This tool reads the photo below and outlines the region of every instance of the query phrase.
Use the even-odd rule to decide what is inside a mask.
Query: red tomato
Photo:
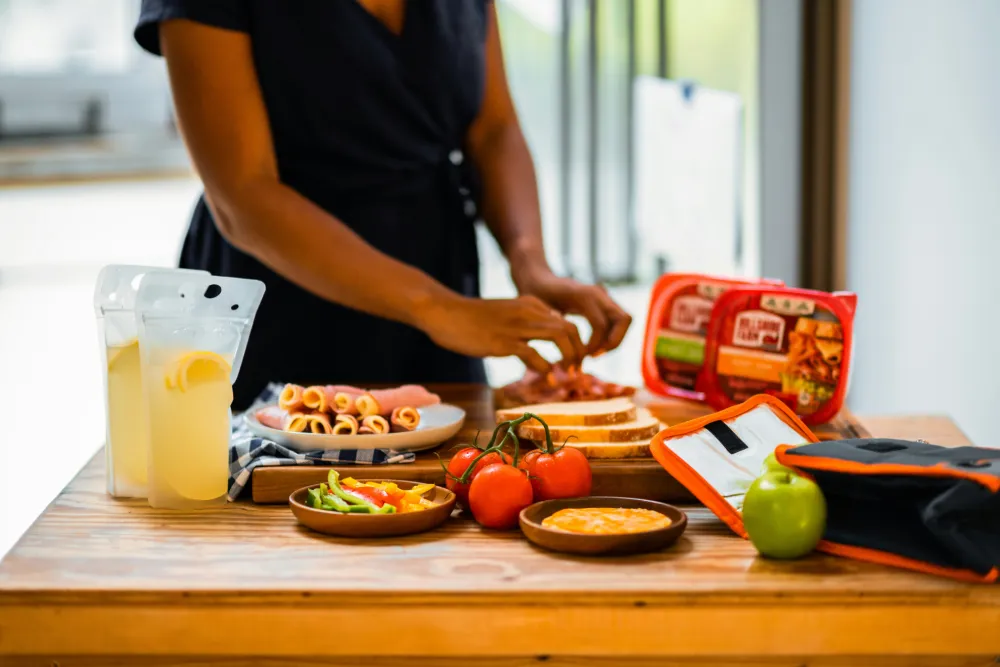
[[[532,486],[524,472],[506,463],[494,463],[484,468],[478,473],[470,486],[469,497],[469,506],[476,521],[486,528],[505,530],[511,529],[517,526],[519,512],[533,503]]]
[[[462,484],[455,479],[463,476],[468,469],[470,464],[483,452],[471,446],[460,450],[454,455],[447,465],[446,488],[455,493],[460,502],[467,505],[470,485],[472,480],[477,476],[482,469],[489,465],[502,462],[511,463],[511,458],[505,453],[501,456],[496,453],[491,453],[481,459],[476,465],[468,483]]]
[[[518,467],[528,473],[536,501],[563,498],[583,497],[590,495],[592,484],[592,474],[589,462],[585,455],[577,449],[564,447],[553,454],[548,454],[540,450],[533,450],[523,457]]]

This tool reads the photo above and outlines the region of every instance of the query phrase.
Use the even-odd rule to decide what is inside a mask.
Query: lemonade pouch
[[[225,504],[227,491],[232,385],[238,374],[256,312],[264,293],[264,284],[258,281],[202,275],[151,274],[141,281],[136,301],[144,402],[148,416],[149,434],[148,496],[151,507],[174,509],[195,509]]]
[[[142,393],[137,322],[135,316],[135,303],[138,286],[145,275],[155,272],[208,275],[206,272],[128,265],[110,265],[103,268],[97,279],[93,301],[97,323],[105,400],[106,432],[105,456],[107,493],[115,497],[146,497],[147,475],[147,431]]]

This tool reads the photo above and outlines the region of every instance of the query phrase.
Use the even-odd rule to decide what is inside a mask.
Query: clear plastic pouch
[[[260,281],[208,276],[150,274],[141,282],[136,301],[139,329],[139,344],[145,402],[149,426],[149,463],[148,496],[151,507],[174,509],[195,509],[224,504],[227,490],[232,384],[237,377],[254,319],[265,289]]]
[[[106,432],[105,452],[107,493],[116,497],[146,498],[147,472],[147,429],[142,392],[137,322],[135,315],[136,294],[141,280],[147,274],[158,272],[192,275],[208,275],[207,272],[128,265],[109,265],[102,270],[97,279],[93,301],[97,323],[105,400]]]

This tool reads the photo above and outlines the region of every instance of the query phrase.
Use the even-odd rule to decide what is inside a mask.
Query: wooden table
[[[129,665],[467,665],[479,662],[499,667],[534,664],[645,667],[669,664],[726,665],[993,665],[1000,652],[1000,587],[967,584],[821,555],[783,564],[764,560],[702,508],[690,508],[690,527],[678,545],[662,553],[622,559],[573,558],[539,551],[515,533],[485,532],[467,520],[455,519],[436,532],[407,538],[361,541],[324,537],[299,527],[286,507],[238,503],[223,509],[188,514],[149,509],[142,501],[116,501],[105,495],[103,455],[98,454],[52,504],[0,565],[0,663],[3,667]],[[968,442],[947,418],[865,419],[873,433],[953,444]]]

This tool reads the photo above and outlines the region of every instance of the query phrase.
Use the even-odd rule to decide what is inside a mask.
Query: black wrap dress
[[[475,171],[462,152],[466,132],[477,115],[483,98],[488,0],[408,0],[402,34],[396,35],[355,0],[143,0],[135,38],[144,49],[159,55],[158,23],[176,17],[250,34],[255,66],[267,110],[281,181],[344,222],[377,249],[422,270],[455,291],[468,296],[479,296],[478,259],[474,226],[478,191]],[[484,382],[483,361],[444,351],[419,330],[333,304],[308,293],[228,243],[218,232],[203,195],[196,205],[182,251],[180,266],[264,281],[267,288],[234,391],[234,409],[244,408],[268,382],[369,384],[373,383]]]

